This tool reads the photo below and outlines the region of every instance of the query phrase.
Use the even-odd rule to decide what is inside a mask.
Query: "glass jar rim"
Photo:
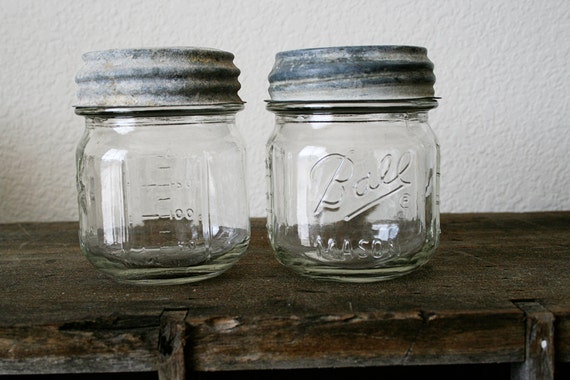
[[[431,97],[429,98],[401,99],[377,100],[335,100],[317,101],[311,100],[289,101],[280,101],[266,100],[266,108],[271,111],[276,113],[287,112],[307,112],[330,113],[366,113],[378,111],[383,112],[408,111],[426,111],[437,107],[438,103],[439,97]]]
[[[174,106],[115,106],[111,107],[107,106],[75,106],[75,114],[85,116],[138,116],[169,115],[175,116],[190,115],[207,115],[232,114],[237,112],[243,110],[245,102],[239,103],[226,103],[187,105],[182,106],[178,105]]]

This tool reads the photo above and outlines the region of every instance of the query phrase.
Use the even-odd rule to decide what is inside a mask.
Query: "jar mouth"
[[[231,114],[243,110],[245,102],[239,103],[225,103],[176,106],[139,106],[135,107],[129,106],[74,106],[76,115],[117,116],[138,116],[168,115],[175,116],[190,115]]]
[[[431,97],[427,98],[401,99],[377,100],[334,100],[320,101],[306,100],[292,101],[294,100],[282,101],[266,100],[268,110],[278,113],[283,112],[303,112],[326,113],[366,113],[378,111],[386,112],[407,111],[416,111],[429,110],[437,107],[438,103],[439,97]]]

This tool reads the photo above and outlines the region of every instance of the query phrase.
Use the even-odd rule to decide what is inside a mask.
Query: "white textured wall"
[[[534,1],[510,0],[451,1],[295,0],[178,0],[174,1],[138,0],[0,0],[0,222],[76,220],[74,149],[83,129],[82,119],[73,113],[74,75],[81,65],[81,54],[86,51],[113,48],[171,46],[195,46],[212,47],[234,52],[236,65],[242,70],[240,95],[248,104],[239,117],[240,129],[247,141],[251,216],[264,216],[264,145],[272,129],[273,117],[265,109],[263,100],[267,98],[267,79],[276,51],[325,46],[376,44],[407,44],[425,46],[436,67],[436,94],[442,98],[439,108],[429,114],[433,128],[439,137],[442,148],[441,208],[443,212],[520,211],[570,209],[570,127],[568,62],[570,57],[570,2],[566,0]]]

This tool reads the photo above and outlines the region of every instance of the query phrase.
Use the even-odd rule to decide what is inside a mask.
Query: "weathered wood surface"
[[[526,337],[525,358],[524,362],[512,364],[512,378],[519,380],[532,380],[536,379],[549,380],[554,378],[554,333],[553,324],[554,318],[553,314],[537,302],[528,301],[514,302],[526,314]]]
[[[570,362],[570,212],[554,213],[442,215],[442,242],[436,255],[426,266],[403,278],[374,284],[345,284],[321,282],[298,276],[277,263],[269,247],[263,221],[254,219],[251,246],[241,260],[224,275],[201,283],[163,287],[120,285],[94,270],[78,250],[76,223],[0,224],[0,373],[31,373],[108,371],[185,370],[220,370],[474,363],[521,362],[525,359],[526,325],[525,314],[513,301],[534,301],[554,315],[554,354],[557,361]],[[159,350],[160,335],[185,341],[186,367],[163,366],[180,355],[180,347],[170,356]],[[186,312],[185,329],[173,322],[165,323],[164,310]]]

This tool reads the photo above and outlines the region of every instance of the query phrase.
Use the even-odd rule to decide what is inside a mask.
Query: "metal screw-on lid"
[[[427,57],[427,50],[421,47],[405,46],[347,46],[343,47],[318,48],[287,51],[278,53],[273,69],[269,75],[269,93],[272,102],[287,101],[337,101],[407,99],[428,98],[434,96],[435,77],[433,73],[433,64]]]
[[[139,107],[178,106],[235,103],[243,103],[237,93],[240,88],[238,78],[240,71],[233,63],[234,55],[228,52],[206,48],[179,47],[175,48],[131,49],[116,49],[86,53],[82,56],[85,64],[74,79],[79,86],[76,107]]]

